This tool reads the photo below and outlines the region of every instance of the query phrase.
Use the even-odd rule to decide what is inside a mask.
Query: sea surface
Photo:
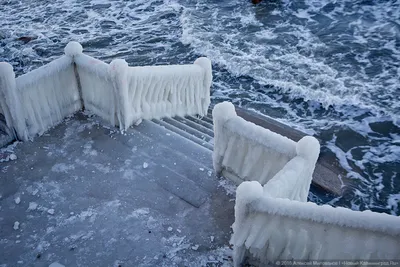
[[[335,153],[341,166],[347,170],[348,175],[342,179],[348,185],[345,196],[337,198],[313,189],[309,196],[312,201],[347,207],[356,210],[366,209],[400,215],[400,1],[320,0],[294,1],[264,0],[260,5],[252,5],[249,0],[144,0],[134,1],[112,0],[106,1],[72,0],[0,1],[0,61],[6,61],[12,64],[18,76],[61,56],[66,43],[73,40],[82,43],[85,53],[108,62],[115,58],[123,58],[132,66],[162,64],[191,64],[197,57],[206,56],[213,62],[213,75],[212,98],[214,102],[227,101],[269,116],[320,139],[323,153]]]

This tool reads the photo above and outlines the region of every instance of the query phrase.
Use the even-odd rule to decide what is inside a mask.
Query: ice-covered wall
[[[245,254],[249,254],[260,261],[262,267],[270,262],[289,260],[355,260],[400,260],[400,217],[368,211],[361,212],[342,208],[334,208],[327,205],[319,206],[313,203],[296,201],[285,198],[276,198],[269,195],[257,181],[243,183],[237,188],[235,211],[235,220],[231,242],[234,246],[234,264],[239,267]]]
[[[235,180],[238,183],[248,180],[254,180],[259,182],[264,185],[276,175],[287,177],[284,183],[290,184],[289,180],[293,179],[297,181],[301,181],[302,186],[297,187],[298,192],[291,192],[302,199],[306,199],[308,189],[319,153],[319,143],[314,137],[305,137],[297,143],[285,137],[247,121],[236,115],[234,107],[231,103],[225,102],[216,105],[213,110],[214,130],[214,144],[213,161],[215,170],[217,174],[221,174]],[[274,186],[274,190],[280,190],[279,186]],[[280,191],[275,191],[278,195]]]

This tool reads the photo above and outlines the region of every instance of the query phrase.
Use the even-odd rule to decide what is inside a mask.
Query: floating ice
[[[14,230],[18,230],[19,228],[20,223],[17,221],[15,222],[14,223],[13,228]]]
[[[145,169],[149,167],[147,166],[149,166],[147,162],[145,162],[143,164],[143,168]]]
[[[18,204],[19,204],[21,200],[20,201],[20,197],[16,197],[15,199],[15,203]]]
[[[54,209],[49,209],[48,208],[47,213],[53,215],[55,211]]]

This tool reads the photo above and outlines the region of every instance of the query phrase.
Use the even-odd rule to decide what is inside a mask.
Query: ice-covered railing
[[[6,118],[7,125],[10,129],[14,129],[20,139],[25,140],[42,133],[50,127],[61,121],[64,117],[73,113],[82,108],[88,109],[114,125],[119,125],[120,129],[125,130],[133,124],[137,124],[142,119],[147,119],[167,117],[178,115],[206,115],[210,100],[210,89],[212,77],[211,62],[206,58],[200,58],[191,65],[143,67],[129,67],[125,60],[115,59],[109,64],[83,54],[81,44],[71,41],[66,47],[64,56],[36,70],[16,78],[11,65],[4,63],[0,63],[0,105]]]
[[[214,147],[213,158],[214,168],[217,174],[221,174],[226,177],[232,180],[238,184],[247,180],[254,180],[259,182],[263,185],[276,176],[271,185],[276,196],[288,193],[279,191],[281,181],[278,177],[288,177],[283,183],[293,183],[292,179],[299,185],[290,194],[300,200],[306,201],[312,176],[319,153],[319,143],[315,138],[308,136],[303,138],[297,143],[289,139],[243,119],[236,114],[234,106],[231,103],[225,102],[216,105],[213,110],[214,130]]]
[[[267,192],[268,183],[263,187],[255,181],[241,183],[236,191],[235,218],[231,242],[234,246],[234,266],[240,266],[246,254],[261,262],[261,266],[280,261],[284,265],[284,260],[289,260],[306,261],[316,260],[321,265],[328,260],[337,263],[344,260],[350,260],[363,265],[361,261],[375,260],[400,261],[400,217],[368,211],[359,212],[343,208],[335,208],[327,205],[319,206],[313,203],[297,201],[287,198],[276,198]],[[295,187],[296,183],[290,186]]]
[[[48,64],[33,71],[15,78],[11,65],[5,63],[1,63],[3,67],[0,71],[1,88],[3,101],[2,105],[5,112],[11,114],[6,116],[7,124],[12,126],[16,131],[19,138],[25,140],[36,134],[41,134],[50,127],[60,122],[66,116],[73,113],[82,108],[79,95],[79,90],[74,70],[72,56],[65,55]]]

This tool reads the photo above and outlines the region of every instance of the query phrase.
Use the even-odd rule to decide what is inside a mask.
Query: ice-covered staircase
[[[233,198],[219,184],[224,181],[216,178],[213,171],[211,150],[170,130],[166,127],[146,119],[140,125],[132,127],[123,133],[113,127],[108,127],[96,116],[88,116],[79,112],[30,142],[21,142],[12,151],[18,156],[18,160],[1,163],[0,202],[3,211],[0,215],[0,229],[10,229],[1,233],[3,251],[7,258],[0,257],[0,262],[13,266],[15,259],[22,260],[25,264],[35,266],[48,266],[47,259],[57,260],[65,266],[84,265],[113,265],[117,259],[125,266],[147,265],[152,266],[171,266],[177,261],[188,267],[193,262],[207,264],[211,255],[215,262],[229,261],[228,257],[215,252],[229,244],[230,226],[233,221]],[[20,223],[18,231],[12,229],[16,221]],[[16,233],[21,243],[15,242]]]

